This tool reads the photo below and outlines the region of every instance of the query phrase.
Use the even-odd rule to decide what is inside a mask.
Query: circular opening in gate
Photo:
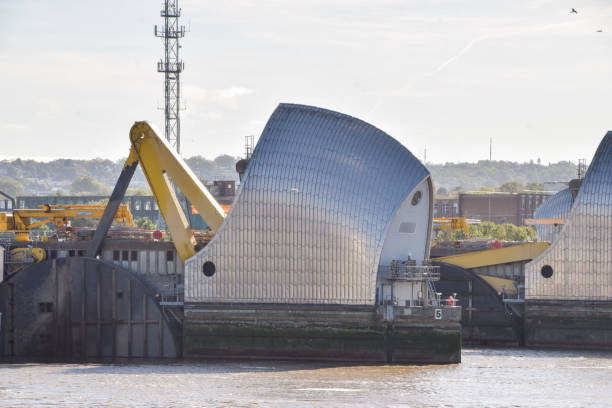
[[[203,264],[203,274],[208,277],[212,277],[215,273],[216,272],[216,268],[214,263],[210,261],[208,261]]]
[[[411,202],[412,205],[415,206],[419,203],[422,197],[422,193],[419,189],[413,196]]]
[[[544,278],[548,278],[552,277],[553,273],[554,273],[553,268],[549,265],[544,265],[541,269],[541,273]]]

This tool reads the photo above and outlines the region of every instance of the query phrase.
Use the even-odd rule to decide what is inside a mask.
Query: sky
[[[563,160],[591,159],[602,137],[612,126],[611,92],[612,50],[612,3],[608,0],[430,0],[285,0],[231,1],[179,0],[183,23],[189,30],[182,42],[181,55],[186,67],[181,77],[183,96],[181,147],[183,157],[199,155],[211,159],[221,154],[243,155],[245,135],[259,136],[275,107],[282,101],[319,106],[361,118],[388,133],[422,159],[426,148],[428,162],[473,162],[489,158],[489,141],[491,137],[493,160],[557,162]],[[129,150],[128,133],[133,121],[146,120],[163,130],[163,75],[156,72],[156,64],[162,55],[162,41],[153,35],[153,26],[161,24],[161,0],[6,0],[0,1],[0,76],[2,95],[0,102],[0,158],[124,158]]]

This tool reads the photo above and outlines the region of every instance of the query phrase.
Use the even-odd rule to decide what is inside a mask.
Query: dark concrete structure
[[[461,309],[457,307],[438,307],[411,308],[384,306],[374,308],[367,306],[239,304],[230,307],[226,304],[190,304],[185,306],[184,347],[185,355],[196,357],[265,358],[300,359],[402,363],[457,363],[461,361],[460,345],[461,340],[458,327]],[[440,320],[435,319],[436,309],[440,311]],[[386,320],[389,315],[393,316],[392,320]]]
[[[465,344],[494,345],[523,345],[523,331],[522,312],[520,306],[504,304],[500,295],[484,280],[474,272],[457,266],[443,263],[435,262],[435,264],[440,266],[440,280],[436,285],[436,289],[442,293],[442,299],[452,295],[457,298],[457,305],[461,307],[462,340]]]
[[[531,346],[580,349],[612,349],[612,301],[546,300],[539,300],[528,300],[525,305],[525,324],[526,344]]]

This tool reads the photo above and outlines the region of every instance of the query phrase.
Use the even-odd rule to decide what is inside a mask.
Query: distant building
[[[434,204],[433,213],[434,218],[447,218],[460,217],[459,204],[458,197],[436,196],[434,200]]]
[[[477,219],[494,222],[499,224],[506,223],[510,223],[520,226],[524,225],[525,218],[533,218],[536,208],[554,194],[551,192],[533,192],[529,191],[518,193],[492,192],[474,192],[460,193],[458,197],[459,213],[461,217]]]
[[[233,201],[235,194],[236,190],[235,185],[236,184],[234,180],[222,180],[220,181],[214,181],[212,185],[206,185],[210,192],[221,205],[231,205]]]
[[[15,200],[10,196],[4,192],[0,191],[0,212],[10,211],[14,208],[15,204]]]

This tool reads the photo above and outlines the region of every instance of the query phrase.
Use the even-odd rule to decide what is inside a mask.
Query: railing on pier
[[[412,281],[426,281],[431,282],[440,280],[440,267],[426,264],[424,265],[416,265],[416,262],[405,261],[401,262],[392,260],[390,265],[379,265],[379,276],[383,278],[391,280]]]
[[[160,293],[160,301],[159,303],[162,307],[167,306],[184,306],[184,284],[173,284]]]

